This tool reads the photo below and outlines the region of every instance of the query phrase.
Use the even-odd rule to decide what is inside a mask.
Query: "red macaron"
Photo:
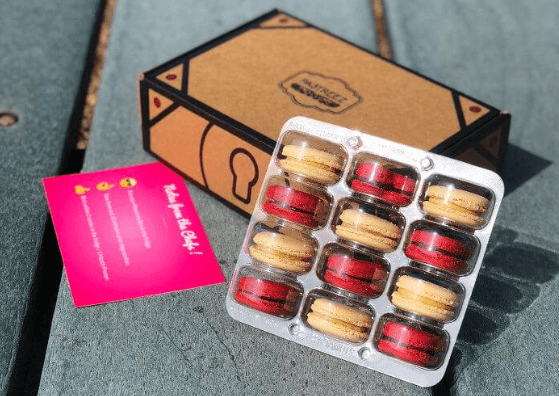
[[[359,164],[355,172],[356,177],[351,183],[351,188],[359,192],[372,195],[390,204],[398,206],[403,206],[407,205],[411,202],[416,183],[415,179],[395,172],[376,162],[366,162]]]
[[[234,295],[234,299],[241,304],[245,305],[265,313],[278,316],[293,316],[296,312],[297,305],[300,295],[299,291],[293,286],[265,279],[245,276],[238,283],[237,289]]]
[[[382,336],[377,345],[378,350],[396,358],[414,364],[429,368],[433,368],[439,364],[445,347],[445,340],[443,336],[403,323],[389,321],[384,326],[382,330]]]
[[[361,260],[346,255],[336,254],[329,256],[324,265],[324,280],[332,285],[351,292],[365,296],[371,297],[380,295],[383,291],[385,279],[387,275],[387,271],[385,267],[381,262]]]
[[[300,191],[290,187],[279,185],[270,185],[266,191],[266,196],[267,200],[263,203],[262,208],[266,213],[303,225],[313,228],[318,226],[319,222],[316,216],[319,211],[321,202],[319,197],[306,192]]]
[[[405,252],[406,256],[413,260],[450,272],[457,275],[464,275],[468,270],[468,263],[465,261],[472,255],[466,244],[459,240],[432,231],[422,230],[414,230],[411,235],[410,242],[406,248]]]

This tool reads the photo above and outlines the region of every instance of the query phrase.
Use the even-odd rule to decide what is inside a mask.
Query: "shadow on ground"
[[[499,227],[495,228],[463,322],[444,382],[450,385],[454,383],[462,370],[484,353],[490,343],[499,337],[509,326],[515,316],[522,313],[538,298],[542,286],[555,278],[559,272],[559,252],[545,249],[529,243],[530,239],[525,235],[521,236],[515,231]]]
[[[513,192],[530,179],[541,172],[553,163],[550,161],[527,151],[519,147],[509,143],[504,167],[502,175],[505,185],[505,196]]]

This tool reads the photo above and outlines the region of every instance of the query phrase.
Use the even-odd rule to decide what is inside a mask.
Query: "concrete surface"
[[[28,377],[28,359],[32,360],[32,346],[45,340],[33,339],[35,330],[38,337],[44,327],[50,324],[41,322],[42,317],[30,317],[32,295],[37,290],[36,273],[59,271],[53,262],[44,262],[49,253],[56,252],[55,241],[50,239],[50,247],[41,247],[48,216],[41,180],[58,172],[86,61],[86,56],[99,2],[78,0],[26,1],[4,0],[0,6],[0,112],[16,113],[20,121],[9,127],[0,127],[0,261],[0,324],[0,395],[6,395],[14,375],[28,383],[21,386],[38,387],[38,377]]]

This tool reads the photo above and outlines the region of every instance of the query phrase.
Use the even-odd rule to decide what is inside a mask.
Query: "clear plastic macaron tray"
[[[232,278],[226,303],[229,314],[237,320],[298,343],[360,365],[424,387],[438,383],[443,377],[464,316],[504,192],[503,181],[494,172],[452,159],[352,130],[302,117],[296,117],[289,120],[283,127],[265,177]]]

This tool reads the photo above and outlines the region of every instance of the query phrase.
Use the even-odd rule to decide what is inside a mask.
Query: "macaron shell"
[[[411,195],[414,192],[416,184],[416,180],[412,178],[402,175],[393,172],[392,184],[395,189]]]
[[[406,256],[413,260],[415,260],[453,273],[459,275],[465,274],[468,270],[468,264],[463,260],[437,251],[426,249],[414,244],[407,245],[405,252]]]
[[[444,339],[437,335],[420,329],[403,323],[393,322],[386,322],[385,326],[383,327],[382,334],[401,344],[412,347],[426,350],[427,351],[438,351],[443,347]]]
[[[308,161],[338,169],[342,168],[344,163],[344,159],[334,154],[307,146],[287,145],[282,148],[282,154],[283,156],[295,158],[299,161]]]
[[[262,206],[262,210],[270,215],[274,215],[283,219],[309,227],[314,228],[318,226],[319,224],[318,220],[315,218],[313,214],[298,212],[297,210],[288,208],[278,205],[272,201],[266,201]]]
[[[483,213],[487,211],[490,203],[490,201],[483,196],[463,190],[440,185],[430,185],[425,194],[426,197],[431,197],[438,198],[451,203],[476,212]]]
[[[370,316],[358,309],[333,301],[323,298],[317,298],[311,306],[311,310],[324,315],[350,323],[355,326],[364,327],[372,327],[372,320]]]
[[[394,172],[388,168],[377,162],[365,162],[358,165],[355,175],[365,181],[384,184],[389,186],[396,190],[399,190],[406,194],[411,194],[415,191],[416,180],[401,174]]]
[[[285,186],[279,185],[270,185],[266,191],[266,196],[268,199],[293,208],[312,213],[316,212],[320,203],[320,198],[317,196]]]
[[[307,317],[307,321],[310,326],[326,334],[335,338],[351,342],[362,342],[366,340],[368,336],[368,332],[364,332],[353,328],[350,324],[340,322],[324,316],[310,312]]]
[[[437,363],[436,357],[426,352],[401,345],[398,344],[386,339],[381,339],[376,348],[383,353],[390,355],[396,358],[409,363],[426,367],[430,367]]]
[[[362,260],[344,255],[336,254],[329,256],[326,262],[326,268],[332,269],[332,270],[345,273],[351,276],[373,280],[383,280],[386,276],[387,272],[383,264],[378,262]]]
[[[382,264],[375,262],[361,260],[343,255],[330,255],[326,261],[325,265],[324,280],[332,285],[354,293],[370,297],[376,296],[382,293],[383,289],[383,281],[388,273]]]
[[[263,231],[254,235],[253,240],[254,243],[261,246],[262,250],[266,249],[275,252],[303,258],[311,258],[314,254],[314,248],[310,240],[303,239],[299,239],[286,235],[275,232]]]
[[[242,290],[265,298],[279,300],[293,300],[297,294],[297,290],[292,286],[266,279],[250,277],[245,276],[240,279],[237,286],[237,290]]]
[[[394,238],[392,239],[400,238],[401,234],[400,228],[395,224],[387,220],[381,218],[377,216],[354,209],[345,209],[340,216],[340,218],[343,222],[358,228],[366,230],[370,232],[378,233],[388,238]]]
[[[243,277],[238,283],[234,298],[240,303],[269,314],[278,315],[290,315],[294,313],[296,303],[298,296],[297,290],[293,287],[288,285],[259,278]]]
[[[431,246],[436,249],[441,250],[450,254],[457,255],[461,257],[466,258],[470,256],[470,252],[466,245],[455,239],[429,231],[419,230],[415,230],[410,237],[410,242],[415,243],[420,243],[427,246]]]
[[[307,323],[312,327],[330,336],[352,342],[362,342],[366,340],[372,324],[372,319],[364,313],[354,308],[332,301],[322,298],[317,298],[311,306],[311,310],[307,315]]]
[[[460,303],[458,295],[452,291],[442,286],[437,285],[426,280],[412,277],[408,275],[404,275],[399,277],[396,283],[397,287],[407,290],[418,296],[425,297],[452,307],[457,307]]]
[[[355,172],[357,176],[368,181],[372,181],[385,184],[391,184],[393,179],[393,173],[386,168],[380,164],[376,162],[365,162],[360,164],[359,165]]]
[[[292,314],[294,309],[292,304],[271,301],[263,299],[255,295],[246,292],[242,290],[237,290],[234,296],[234,299],[241,304],[245,305],[262,312],[274,315],[288,315]]]

